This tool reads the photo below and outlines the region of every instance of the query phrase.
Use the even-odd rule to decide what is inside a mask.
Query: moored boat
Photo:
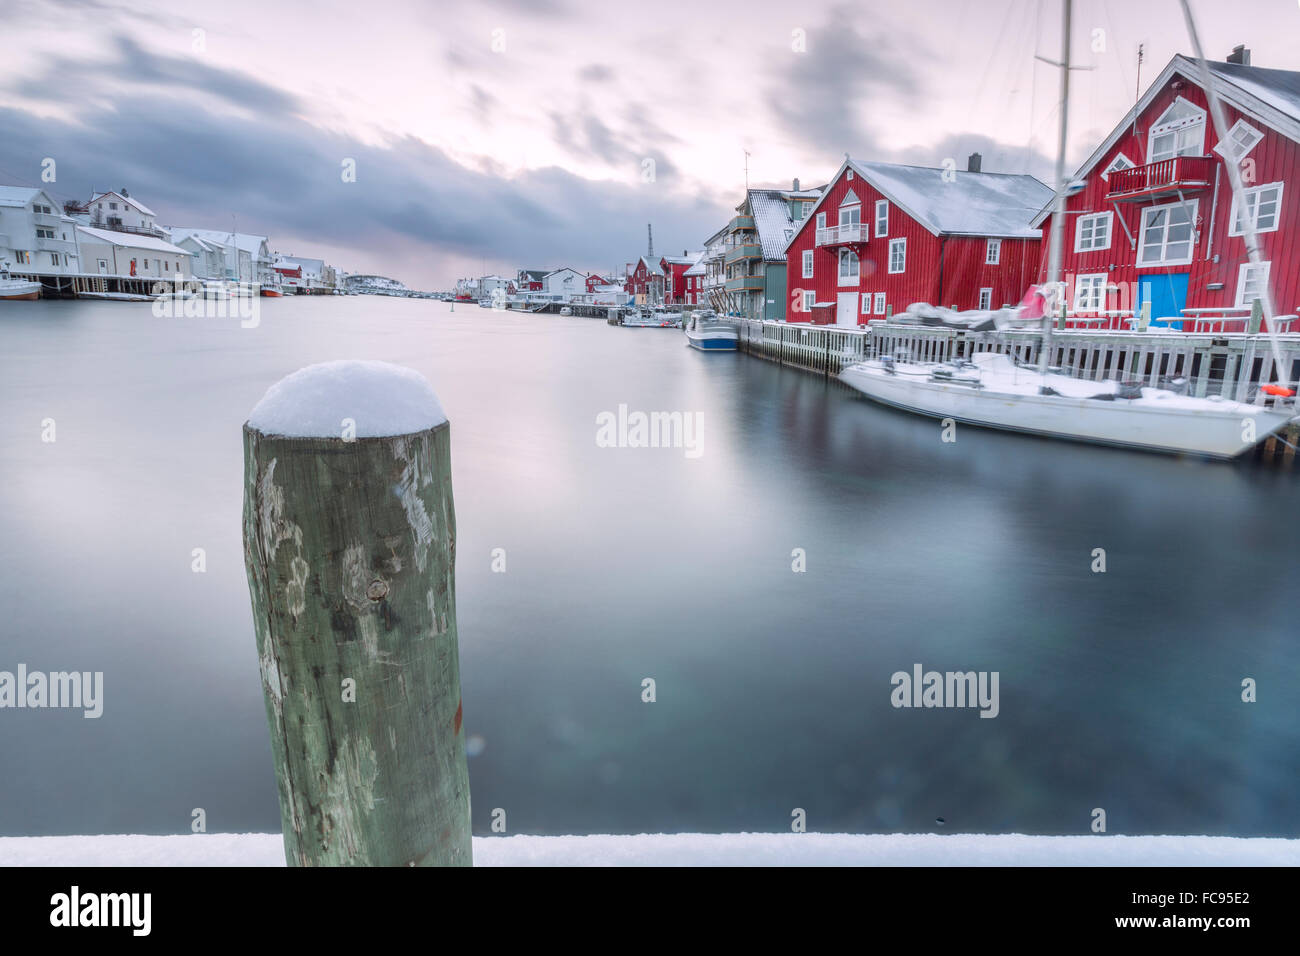
[[[985,352],[972,355],[972,360],[943,363],[903,363],[889,359],[865,361],[843,369],[840,380],[877,402],[931,417],[1042,436],[1168,453],[1188,453],[1219,459],[1234,459],[1288,423],[1296,411],[1279,396],[1269,404],[1247,404],[1215,397],[1197,398],[1166,389],[1111,381],[1096,382],[1019,366],[1006,354]]]
[[[4,273],[0,273],[0,300],[10,301],[27,300],[35,300],[40,297],[42,285],[39,281],[18,279],[13,278]]]
[[[691,347],[706,351],[733,351],[737,349],[738,335],[735,327],[720,320],[712,310],[698,310],[690,313],[684,324],[684,332]]]

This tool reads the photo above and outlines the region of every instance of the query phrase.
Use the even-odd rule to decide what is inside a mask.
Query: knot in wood
[[[383,599],[387,594],[389,589],[387,583],[380,579],[376,579],[369,584],[366,591],[368,598],[372,601],[378,601]]]

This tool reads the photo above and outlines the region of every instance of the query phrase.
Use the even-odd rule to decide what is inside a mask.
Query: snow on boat
[[[1234,459],[1288,423],[1295,416],[1295,408],[1276,402],[1272,405],[1245,404],[1216,397],[1196,398],[1165,389],[1107,381],[1095,382],[1018,366],[1005,354],[986,352],[975,354],[970,362],[902,363],[888,359],[870,360],[847,367],[839,374],[842,381],[877,402],[936,418],[1043,436],[1167,453],[1188,453],[1219,459]]]
[[[25,300],[37,300],[41,293],[42,285],[39,281],[35,281],[12,278],[6,275],[0,275],[0,300],[12,301]]]
[[[712,310],[699,310],[691,313],[684,326],[684,332],[691,347],[705,351],[735,351],[737,347],[738,335],[735,327],[720,320]]]
[[[671,312],[642,309],[634,309],[622,315],[620,324],[626,327],[653,328],[675,328],[681,324],[682,316],[681,312]]]

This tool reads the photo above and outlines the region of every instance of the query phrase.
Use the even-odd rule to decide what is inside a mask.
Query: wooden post
[[[306,368],[275,385],[244,426],[245,474],[243,538],[288,865],[472,865],[468,774],[463,736],[454,585],[455,528],[451,478],[449,425],[426,382],[415,373],[379,363],[344,362]],[[285,400],[312,409],[317,425],[284,427]],[[401,434],[391,434],[394,407],[407,410]],[[342,423],[340,437],[328,437],[329,422]],[[334,369],[324,388],[316,369]],[[422,386],[432,404],[420,407]],[[375,374],[357,379],[357,367]],[[345,434],[350,419],[356,438]]]
[[[1251,334],[1260,334],[1263,323],[1263,316],[1262,301],[1257,298],[1252,301],[1248,332]]]

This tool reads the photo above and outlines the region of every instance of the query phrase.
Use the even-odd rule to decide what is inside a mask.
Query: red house
[[[1300,310],[1300,245],[1295,240],[1300,216],[1300,176],[1300,72],[1250,67],[1248,51],[1239,48],[1230,62],[1210,62],[1229,131],[1223,141],[1217,136],[1196,61],[1176,55],[1132,110],[1075,174],[1085,187],[1067,199],[1062,266],[1070,310],[1077,315],[1136,311],[1150,301],[1152,322],[1207,331],[1244,328],[1253,301],[1269,287],[1276,315]],[[1236,160],[1242,172],[1246,210],[1258,233],[1265,263],[1252,267],[1246,253],[1243,212],[1233,197],[1226,163]],[[1046,276],[1051,220],[1050,204],[1036,219],[1044,234],[1040,277]],[[1119,326],[1120,318],[1113,315],[1104,324]]]
[[[847,158],[786,247],[789,320],[808,320],[815,306],[832,310],[837,325],[859,326],[922,302],[964,309],[991,308],[1018,303],[1038,275],[1041,234],[1030,222],[1049,201],[1054,191],[1032,176],[981,172],[979,154],[973,154],[967,171],[858,161]]]
[[[660,259],[659,266],[664,278],[664,304],[682,304],[686,302],[687,288],[686,272],[699,261],[703,253],[691,253],[684,250],[682,257],[665,256]]]
[[[659,263],[650,261],[646,256],[641,256],[627,277],[626,292],[631,296],[647,296],[651,302],[661,301],[664,291],[664,279],[662,268]]]

